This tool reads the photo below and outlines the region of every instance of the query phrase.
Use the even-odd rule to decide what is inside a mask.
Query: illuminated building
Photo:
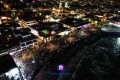
[[[63,9],[62,8],[62,1],[60,0],[59,5],[59,10]]]
[[[11,56],[7,54],[8,55],[1,56],[0,59],[0,80],[9,80],[13,79],[14,80],[19,80],[17,79],[22,80],[23,80],[23,77],[19,69]]]
[[[104,14],[101,20],[101,22],[106,22],[107,21],[107,17],[106,14]]]
[[[75,27],[76,29],[83,28],[87,28],[89,26],[90,22],[86,20],[78,19],[72,18],[68,18],[66,19],[62,21],[60,21],[64,24],[69,26],[69,28]]]
[[[109,25],[113,25],[119,27],[120,27],[120,17],[114,17],[111,19],[111,23],[110,21]]]
[[[6,16],[1,16],[0,19],[0,24],[8,22],[12,21],[11,20],[11,18]]]

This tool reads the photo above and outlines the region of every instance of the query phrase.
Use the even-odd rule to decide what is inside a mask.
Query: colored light
[[[58,70],[60,71],[64,71],[64,66],[65,65],[61,64],[59,65],[58,66]]]
[[[48,34],[49,34],[48,30],[42,30],[43,33],[47,35]]]

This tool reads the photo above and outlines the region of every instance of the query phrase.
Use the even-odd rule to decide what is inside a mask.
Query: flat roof
[[[12,57],[8,54],[7,55],[1,56],[0,59],[0,75],[9,71],[9,70],[14,68],[17,67],[17,66]]]
[[[115,21],[120,21],[120,17],[114,17],[110,20]]]
[[[12,27],[17,28],[15,27],[20,27],[20,25],[16,22],[6,22],[8,23],[4,23],[0,25],[0,29],[11,28]]]
[[[63,24],[56,22],[46,22],[44,23],[39,23],[40,25],[41,31],[43,29],[47,29],[51,31],[58,31],[65,30],[67,28],[63,27]]]
[[[1,33],[0,38],[0,51],[11,48],[12,47],[13,47],[18,45],[18,41],[13,34],[11,30],[1,30],[0,28],[0,35]],[[7,39],[9,36],[9,40]]]
[[[88,20],[85,20],[73,18],[68,18],[66,19],[62,21],[60,21],[64,24],[65,24],[75,27],[82,26],[82,25],[90,23]]]

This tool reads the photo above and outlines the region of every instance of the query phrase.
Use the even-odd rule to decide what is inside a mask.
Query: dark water
[[[98,41],[90,46],[86,52],[85,51],[86,55],[83,60],[80,67],[78,69],[76,75],[73,80],[120,80],[120,37],[106,37],[102,38]]]

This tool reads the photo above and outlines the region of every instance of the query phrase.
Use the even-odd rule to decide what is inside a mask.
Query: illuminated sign
[[[58,66],[58,70],[60,71],[64,71],[64,66],[65,65],[61,64],[59,65]]]
[[[86,25],[79,26],[78,28],[86,28],[90,25],[88,24],[84,24]]]

